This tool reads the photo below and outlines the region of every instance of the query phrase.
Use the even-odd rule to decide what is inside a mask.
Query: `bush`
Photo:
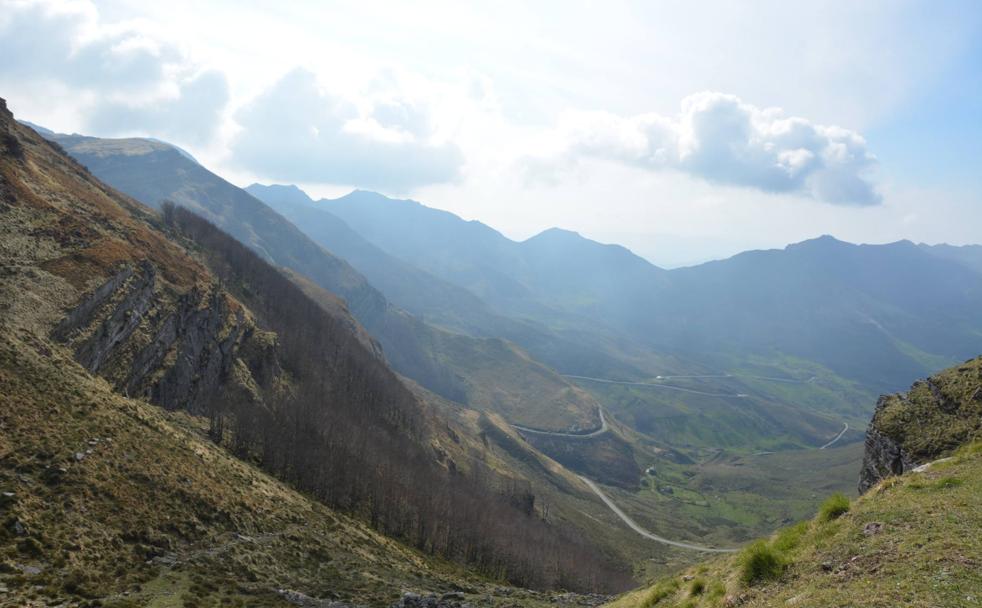
[[[757,541],[744,549],[739,558],[740,574],[740,580],[748,586],[761,581],[777,579],[783,572],[785,563],[778,552],[763,541]]]
[[[821,522],[829,522],[838,518],[849,511],[850,507],[850,500],[841,493],[836,493],[824,501],[819,510],[818,517]]]

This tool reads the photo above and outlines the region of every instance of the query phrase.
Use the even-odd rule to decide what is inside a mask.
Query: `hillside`
[[[610,603],[611,608],[773,606],[825,607],[830,606],[977,606],[982,579],[978,565],[982,560],[978,532],[982,527],[982,506],[977,499],[982,492],[982,430],[979,425],[982,396],[982,357],[915,384],[907,394],[882,398],[867,438],[862,486],[869,491],[851,503],[841,495],[832,496],[823,504],[815,518],[780,531],[766,539],[752,543],[735,555],[701,563]],[[904,467],[876,472],[883,480],[876,482],[868,477],[871,465],[883,459],[883,438],[891,438]]]
[[[0,159],[3,259],[2,296],[6,378],[33,377],[10,388],[25,401],[24,419],[9,420],[25,434],[5,436],[5,479],[25,484],[19,473],[32,472],[55,484],[98,449],[107,427],[114,427],[112,404],[133,404],[117,395],[146,400],[167,410],[190,414],[211,441],[321,502],[357,516],[372,527],[432,555],[463,562],[484,574],[535,587],[576,587],[624,583],[614,557],[605,555],[547,516],[515,458],[539,463],[537,483],[558,484],[575,496],[589,491],[569,485],[571,477],[538,453],[518,450],[508,457],[494,456],[491,444],[448,416],[435,417],[433,405],[393,373],[345,310],[313,300],[268,263],[206,221],[181,207],[165,206],[163,217],[102,184],[56,147],[14,122],[4,106],[0,115],[4,151]],[[51,386],[81,399],[84,391],[56,384],[76,377],[99,389],[84,395],[89,401],[106,404],[106,421],[80,446],[76,416],[45,415],[58,393],[30,395],[31,386]],[[151,451],[130,469],[126,453],[114,454],[106,464],[131,480],[151,479],[172,470],[170,461]],[[57,519],[58,509],[90,510],[92,489],[63,487],[63,496],[77,500],[51,505],[30,502],[24,517]],[[26,528],[10,523],[4,550],[11,555],[43,553],[47,570],[51,546],[18,538]],[[107,489],[106,508],[117,514],[130,498]],[[195,535],[172,522],[164,546]],[[219,507],[209,515],[231,532],[238,523]],[[597,574],[608,570],[611,577],[577,576],[580,565]],[[130,442],[155,445],[153,436],[139,437],[138,426]],[[18,367],[38,358],[52,362],[38,369]],[[228,493],[250,495],[252,488],[228,486]],[[161,495],[160,500],[185,501],[180,495]],[[59,407],[82,407],[72,397]],[[24,457],[41,462],[17,468]],[[33,441],[53,446],[35,452]],[[65,444],[54,448],[63,433]]]
[[[49,136],[103,181],[153,208],[168,200],[194,211],[243,243],[270,263],[287,268],[344,299],[353,316],[379,341],[392,368],[444,397],[483,410],[506,414],[510,422],[558,430],[596,426],[596,401],[541,364],[528,365],[531,359],[518,349],[504,347],[437,328],[393,305],[351,265],[317,243],[268,206],[199,165],[170,145],[146,139],[103,139],[73,135]],[[421,290],[431,291],[438,301],[464,300],[455,310],[472,310],[471,319],[481,311],[481,302],[460,289],[406,268],[336,222],[323,242],[362,252],[359,260],[368,258],[376,272],[414,282]],[[491,386],[472,372],[477,367],[495,382]],[[525,329],[512,328],[510,335],[525,333]]]

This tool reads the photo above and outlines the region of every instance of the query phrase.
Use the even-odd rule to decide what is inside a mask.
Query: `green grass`
[[[849,511],[850,507],[850,502],[848,498],[842,494],[834,494],[824,501],[821,506],[818,513],[818,520],[821,522],[828,522],[837,519]]]
[[[837,518],[827,519],[821,514],[749,545],[738,555],[719,557],[688,568],[657,582],[652,588],[626,594],[614,602],[610,608],[637,608],[657,588],[658,607],[719,608],[727,604],[774,608],[799,607],[860,606],[878,608],[910,607],[921,608],[976,606],[982,586],[982,546],[977,541],[982,519],[982,441],[958,449],[952,460],[932,466],[924,472],[887,479],[842,510],[842,499],[830,497],[828,513],[838,513]],[[706,591],[696,596],[680,583],[689,576],[707,581]]]
[[[780,577],[783,572],[785,565],[783,558],[768,542],[761,540],[753,543],[744,549],[740,554],[739,559],[740,579],[743,584],[751,586],[758,582],[776,579]]]
[[[697,578],[692,580],[689,588],[689,596],[695,596],[702,595],[706,589],[706,583],[702,578]]]

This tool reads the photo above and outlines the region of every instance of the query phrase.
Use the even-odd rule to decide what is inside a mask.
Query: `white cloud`
[[[743,186],[767,192],[803,194],[828,203],[846,205],[873,205],[882,201],[868,177],[876,162],[859,133],[838,127],[815,124],[803,118],[786,116],[779,108],[762,109],[746,103],[735,96],[712,92],[703,92],[686,97],[681,104],[681,111],[675,117],[651,113],[626,118],[604,112],[569,112],[562,118],[558,135],[558,148],[551,157],[528,159],[525,166],[531,178],[556,182],[555,170],[561,172],[577,166],[579,160],[588,157],[614,161],[650,170],[674,169],[716,184]]]
[[[228,87],[224,74],[213,70],[202,70],[181,53],[176,46],[159,41],[133,24],[104,22],[91,2],[21,1],[3,1],[0,16],[0,81],[25,89],[37,90],[46,86],[66,99],[63,105],[74,105],[82,123],[79,127],[98,135],[145,134],[174,139],[180,142],[204,143],[216,132],[219,115],[228,102]]]
[[[380,94],[358,99],[347,99],[322,90],[312,72],[296,68],[238,111],[235,118],[241,129],[231,143],[231,161],[242,168],[270,180],[312,183],[344,184],[399,193],[422,185],[456,181],[464,156],[455,145],[437,140],[426,105],[421,101],[398,95]]]
[[[208,69],[177,84],[177,94],[160,99],[153,99],[147,102],[134,104],[121,101],[109,100],[93,108],[86,121],[90,129],[99,133],[143,133],[175,138],[183,142],[202,145],[208,144],[221,120],[221,113],[229,99],[228,83],[223,73]]]

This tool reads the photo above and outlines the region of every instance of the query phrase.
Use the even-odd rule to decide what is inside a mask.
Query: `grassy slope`
[[[870,428],[896,442],[911,463],[932,463],[924,470],[900,477],[888,477],[851,504],[838,493],[824,503],[815,519],[784,529],[768,539],[752,544],[739,554],[707,562],[620,599],[614,605],[618,608],[662,606],[900,606],[977,606],[982,585],[982,545],[977,541],[982,519],[982,422],[982,358],[976,358],[914,384],[909,393],[882,398]],[[879,449],[867,447],[866,457],[878,457]],[[833,507],[844,513],[839,518]]]
[[[872,424],[878,431],[896,442],[913,462],[918,462],[940,456],[973,439],[982,437],[982,356],[939,373],[926,380],[916,382],[908,393],[886,396],[877,409]]]
[[[626,595],[610,605],[614,608],[644,608],[668,606],[706,607],[731,605],[820,607],[843,606],[895,607],[977,606],[982,588],[982,547],[977,540],[982,524],[982,446],[977,443],[963,449],[956,458],[930,467],[926,472],[890,479],[852,503],[847,514],[827,522],[821,517],[784,530],[766,540],[766,552],[777,557],[776,578],[748,584],[741,580],[743,553],[706,562],[642,590]],[[704,592],[692,593],[699,580],[704,586]]]
[[[363,602],[382,603],[396,597],[402,588],[445,589],[468,581],[452,568],[438,565],[304,496],[215,446],[205,435],[205,422],[182,414],[169,414],[146,403],[117,396],[105,381],[91,377],[65,354],[40,343],[32,345],[5,332],[0,350],[0,383],[3,387],[0,444],[0,489],[6,493],[0,511],[4,525],[0,533],[0,583],[9,590],[0,600],[26,606],[30,597],[75,599],[106,596],[122,600],[124,591],[135,605],[161,605],[173,595],[209,605],[226,598],[233,603],[280,605],[275,588],[294,588],[319,597],[338,596]]]

